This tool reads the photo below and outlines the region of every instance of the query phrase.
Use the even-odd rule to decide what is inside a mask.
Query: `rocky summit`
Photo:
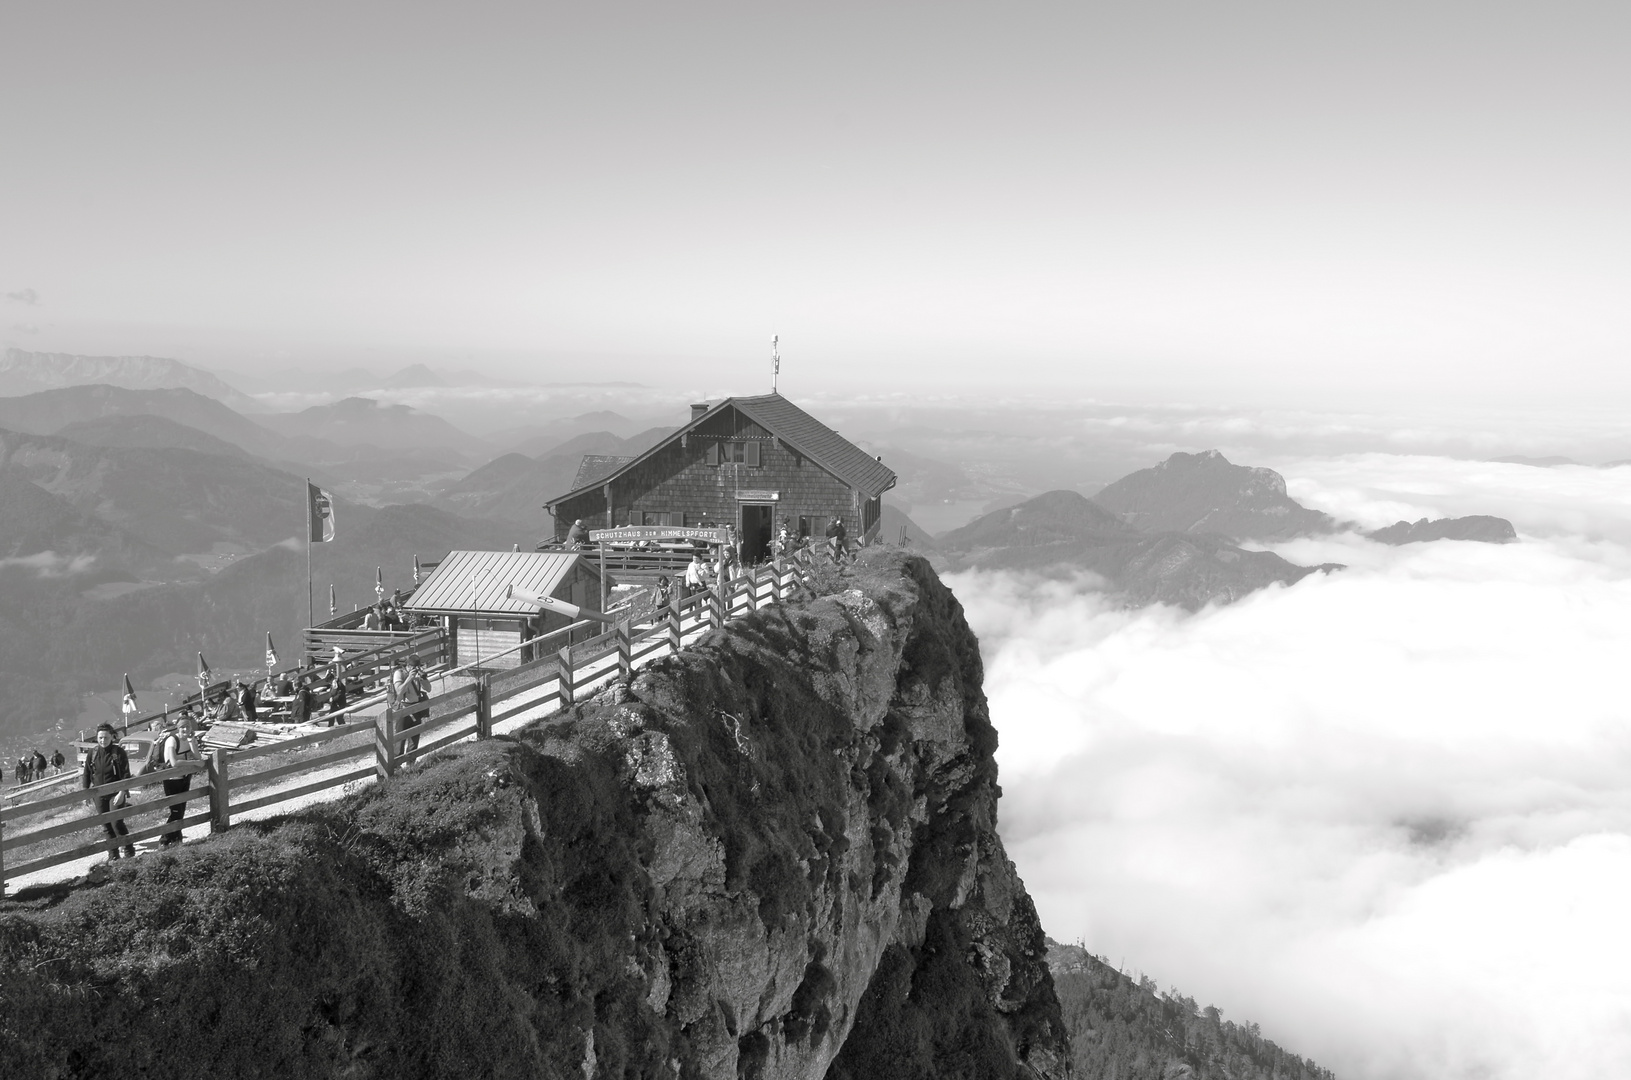
[[[920,557],[870,551],[854,570],[826,575],[810,601],[758,611],[584,703],[521,730],[443,753],[421,771],[329,804],[115,867],[101,883],[53,887],[0,903],[0,1057],[16,1076],[329,1077],[469,1076],[771,1078],[1065,1078],[1071,1059],[1035,910],[996,833],[998,786],[978,648],[955,599]]]
[[[1234,465],[1217,450],[1198,453],[1175,453],[1158,465],[1129,474],[1093,495],[1093,501],[1117,515],[1122,521],[1148,532],[1210,533],[1238,540],[1281,540],[1335,530],[1337,523],[1325,513],[1307,508],[1288,496],[1284,479],[1272,469]]]

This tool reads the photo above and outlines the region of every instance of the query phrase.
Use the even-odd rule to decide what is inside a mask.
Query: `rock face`
[[[1517,535],[1512,524],[1505,519],[1486,515],[1475,515],[1457,518],[1430,519],[1424,518],[1413,523],[1401,520],[1393,525],[1368,533],[1369,538],[1385,544],[1398,545],[1447,539],[1499,543],[1517,542]]]
[[[1337,523],[1326,514],[1303,507],[1287,495],[1284,479],[1271,469],[1233,465],[1217,450],[1195,454],[1177,453],[1152,468],[1137,471],[1105,487],[1092,499],[1131,525],[1150,532],[1212,533],[1240,540],[1279,540],[1334,530]]]
[[[108,881],[0,903],[0,1060],[27,1076],[472,1076],[774,1078],[1065,1078],[1070,1060],[1036,913],[995,832],[998,786],[977,645],[954,598],[920,557],[872,553],[813,602],[758,612],[594,699],[509,737],[469,745],[384,788],[113,869]]]

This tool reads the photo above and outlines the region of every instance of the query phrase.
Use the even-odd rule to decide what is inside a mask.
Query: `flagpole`
[[[310,480],[307,476],[304,498],[307,522],[305,527],[307,566],[308,604],[308,626],[315,625],[312,586],[311,551],[311,507]]]

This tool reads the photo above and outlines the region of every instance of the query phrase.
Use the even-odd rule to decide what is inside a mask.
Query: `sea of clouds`
[[[968,571],[950,579],[982,641],[993,718],[999,728],[1003,834],[1050,932],[1212,1004],[1350,1080],[1377,1078],[1565,1078],[1623,1075],[1631,1046],[1631,467],[1542,469],[1414,455],[1358,454],[1272,461],[1298,500],[1369,528],[1416,517],[1490,513],[1513,520],[1522,542],[1503,546],[1452,542],[1386,547],[1349,534],[1276,546],[1293,562],[1341,562],[1348,568],[1192,615],[1164,608],[1123,612],[1083,582]]]

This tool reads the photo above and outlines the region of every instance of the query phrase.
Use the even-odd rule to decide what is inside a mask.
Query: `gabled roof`
[[[876,497],[894,485],[897,476],[892,470],[780,395],[727,398],[647,451],[626,461],[614,470],[589,482],[575,482],[572,490],[548,501],[550,507],[615,479],[705,423],[726,408],[734,408],[773,434],[784,443],[846,484],[861,491],[865,498]],[[588,463],[586,459],[579,472],[580,479]]]
[[[538,611],[537,605],[528,601],[506,599],[509,586],[514,585],[539,595],[551,595],[583,559],[577,552],[525,552],[456,550],[449,553],[404,605],[409,610],[440,613],[469,612],[530,615]],[[586,560],[583,565],[598,575],[598,568]]]

